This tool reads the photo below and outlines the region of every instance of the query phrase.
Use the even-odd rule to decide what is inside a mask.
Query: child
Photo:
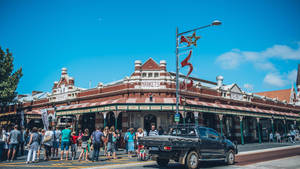
[[[77,141],[79,137],[79,136],[74,135],[77,133],[73,132],[71,134],[71,154],[72,152],[71,156],[73,161],[76,157],[77,147]]]

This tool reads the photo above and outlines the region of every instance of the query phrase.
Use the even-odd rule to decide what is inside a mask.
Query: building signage
[[[158,80],[154,81],[153,80],[151,81],[143,81],[142,80],[141,85],[134,86],[136,87],[134,88],[149,89],[163,89],[167,87],[164,85],[159,84],[162,82],[160,81],[156,81]]]

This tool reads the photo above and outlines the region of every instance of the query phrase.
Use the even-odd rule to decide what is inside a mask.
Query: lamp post
[[[179,45],[178,40],[179,36],[192,32],[194,32],[198,30],[203,29],[208,27],[221,25],[221,22],[218,20],[213,21],[211,24],[205,26],[199,27],[194,29],[179,33],[178,28],[177,26],[176,31],[176,113],[178,116],[179,112]]]

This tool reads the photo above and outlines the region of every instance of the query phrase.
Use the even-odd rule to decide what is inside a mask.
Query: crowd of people
[[[124,147],[130,159],[134,154],[138,154],[142,146],[138,144],[140,139],[146,136],[153,136],[166,134],[161,126],[157,131],[155,125],[151,125],[149,132],[139,127],[136,131],[132,128],[129,128],[125,134],[113,127],[106,127],[101,130],[97,127],[95,131],[90,132],[88,128],[83,131],[79,130],[77,133],[68,126],[61,130],[57,127],[53,128],[50,126],[47,130],[34,127],[31,130],[23,128],[19,129],[18,125],[15,125],[12,130],[8,129],[4,130],[0,125],[0,161],[4,160],[11,161],[15,160],[17,155],[23,155],[27,154],[26,163],[35,163],[41,161],[41,153],[44,160],[58,159],[63,160],[73,160],[98,161],[101,148],[108,160],[117,159],[117,155],[116,153],[120,147]],[[298,131],[292,130],[285,136],[281,136],[277,131],[274,135],[270,133],[269,138],[270,142],[282,142],[284,138],[288,141],[295,143],[295,139],[300,136]],[[71,150],[71,156],[68,155]],[[60,148],[60,154],[58,153]]]
[[[100,150],[102,147],[104,154],[108,160],[113,159],[117,159],[116,151],[121,147],[124,147],[130,158],[139,151],[139,139],[145,136],[153,136],[165,133],[161,127],[157,131],[154,124],[148,133],[140,127],[136,132],[133,128],[128,129],[126,133],[122,134],[119,130],[112,127],[106,127],[102,130],[99,128],[92,132],[86,129],[82,132],[81,130],[77,133],[68,126],[61,130],[57,127],[53,128],[50,126],[47,130],[34,127],[31,130],[22,128],[20,130],[17,124],[12,130],[5,130],[0,127],[0,160],[7,160],[9,163],[16,159],[17,154],[22,155],[27,154],[26,163],[36,163],[42,160],[41,157],[45,160],[59,159],[62,160],[73,160],[98,161],[99,159]],[[71,152],[71,156],[69,156],[69,152]],[[60,154],[58,153],[60,148]]]
[[[286,142],[296,143],[297,138],[299,140],[300,138],[299,131],[295,129],[292,130],[290,130],[286,135],[282,134],[278,133],[280,132],[276,132],[275,131],[274,136],[272,132],[270,132],[269,137],[269,142],[275,142],[279,143]]]

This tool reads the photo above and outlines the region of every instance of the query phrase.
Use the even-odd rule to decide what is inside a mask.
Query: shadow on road
[[[220,161],[210,161],[208,162],[204,161],[206,162],[201,162],[199,166],[199,168],[210,168],[217,167],[226,166],[226,164],[224,162]],[[153,168],[168,169],[172,168],[173,169],[180,169],[185,168],[185,166],[181,164],[177,163],[171,163],[166,167],[160,167],[157,165],[149,165],[142,167],[145,168]]]

